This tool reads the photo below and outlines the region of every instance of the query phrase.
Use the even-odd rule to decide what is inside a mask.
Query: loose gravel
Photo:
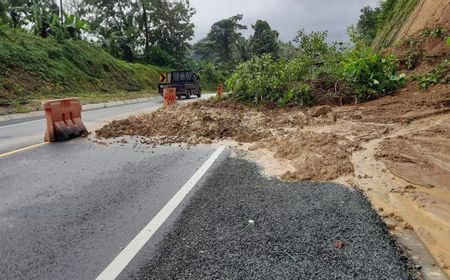
[[[152,260],[135,275],[136,279],[367,279],[416,279],[413,273],[409,270],[408,259],[401,254],[395,243],[390,237],[385,225],[379,218],[365,197],[359,192],[336,184],[311,182],[291,183],[267,179],[260,176],[257,166],[242,159],[230,158],[210,176],[203,187],[197,192],[183,212],[172,230],[161,244],[156,257]]]

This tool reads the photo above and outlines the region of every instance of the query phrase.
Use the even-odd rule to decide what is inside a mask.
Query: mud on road
[[[426,92],[414,91],[408,88],[394,95],[359,105],[315,108],[308,110],[296,107],[288,108],[254,108],[227,100],[215,101],[201,101],[159,110],[151,114],[135,116],[108,124],[97,132],[98,138],[115,138],[123,136],[136,136],[144,143],[152,145],[178,143],[196,144],[218,142],[229,144],[246,153],[248,158],[256,161],[262,166],[266,175],[276,176],[289,181],[313,180],[338,182],[351,187],[357,186],[363,189],[375,207],[386,220],[392,231],[414,230],[423,241],[441,266],[450,274],[450,154],[450,89],[448,85],[438,85]]]

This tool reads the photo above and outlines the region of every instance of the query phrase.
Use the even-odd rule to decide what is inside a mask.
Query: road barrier
[[[223,86],[222,83],[219,83],[217,87],[217,97],[221,97],[222,95],[223,90]]]
[[[176,88],[164,88],[163,90],[164,106],[169,106],[175,104],[176,104]]]
[[[77,137],[87,132],[87,130],[82,121],[81,116],[81,106],[79,100],[75,98],[52,100],[43,103],[43,108],[45,112],[47,127],[44,139],[47,142],[51,142],[62,141]]]

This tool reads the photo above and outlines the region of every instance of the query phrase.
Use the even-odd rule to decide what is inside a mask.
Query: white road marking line
[[[210,157],[184,185],[146,226],[142,230],[120,253],[112,262],[95,280],[111,280],[116,279],[125,268],[154,234],[180,204],[197,183],[204,175],[219,157],[225,149],[225,147],[221,145]]]
[[[48,142],[44,142],[42,143],[36,144],[26,147],[11,151],[10,152],[6,152],[2,154],[0,154],[0,158],[2,158],[11,155],[28,150],[45,145],[49,144]]]
[[[18,123],[4,126],[0,126],[0,129],[5,128],[7,128],[17,126],[24,125],[32,123],[45,121],[45,119],[40,119],[36,120],[23,122]]]

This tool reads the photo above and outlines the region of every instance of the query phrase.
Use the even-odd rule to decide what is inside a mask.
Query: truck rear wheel
[[[201,92],[199,89],[197,92],[197,97],[200,98],[201,96]]]
[[[190,99],[191,95],[191,90],[187,90],[186,95],[186,99]]]

